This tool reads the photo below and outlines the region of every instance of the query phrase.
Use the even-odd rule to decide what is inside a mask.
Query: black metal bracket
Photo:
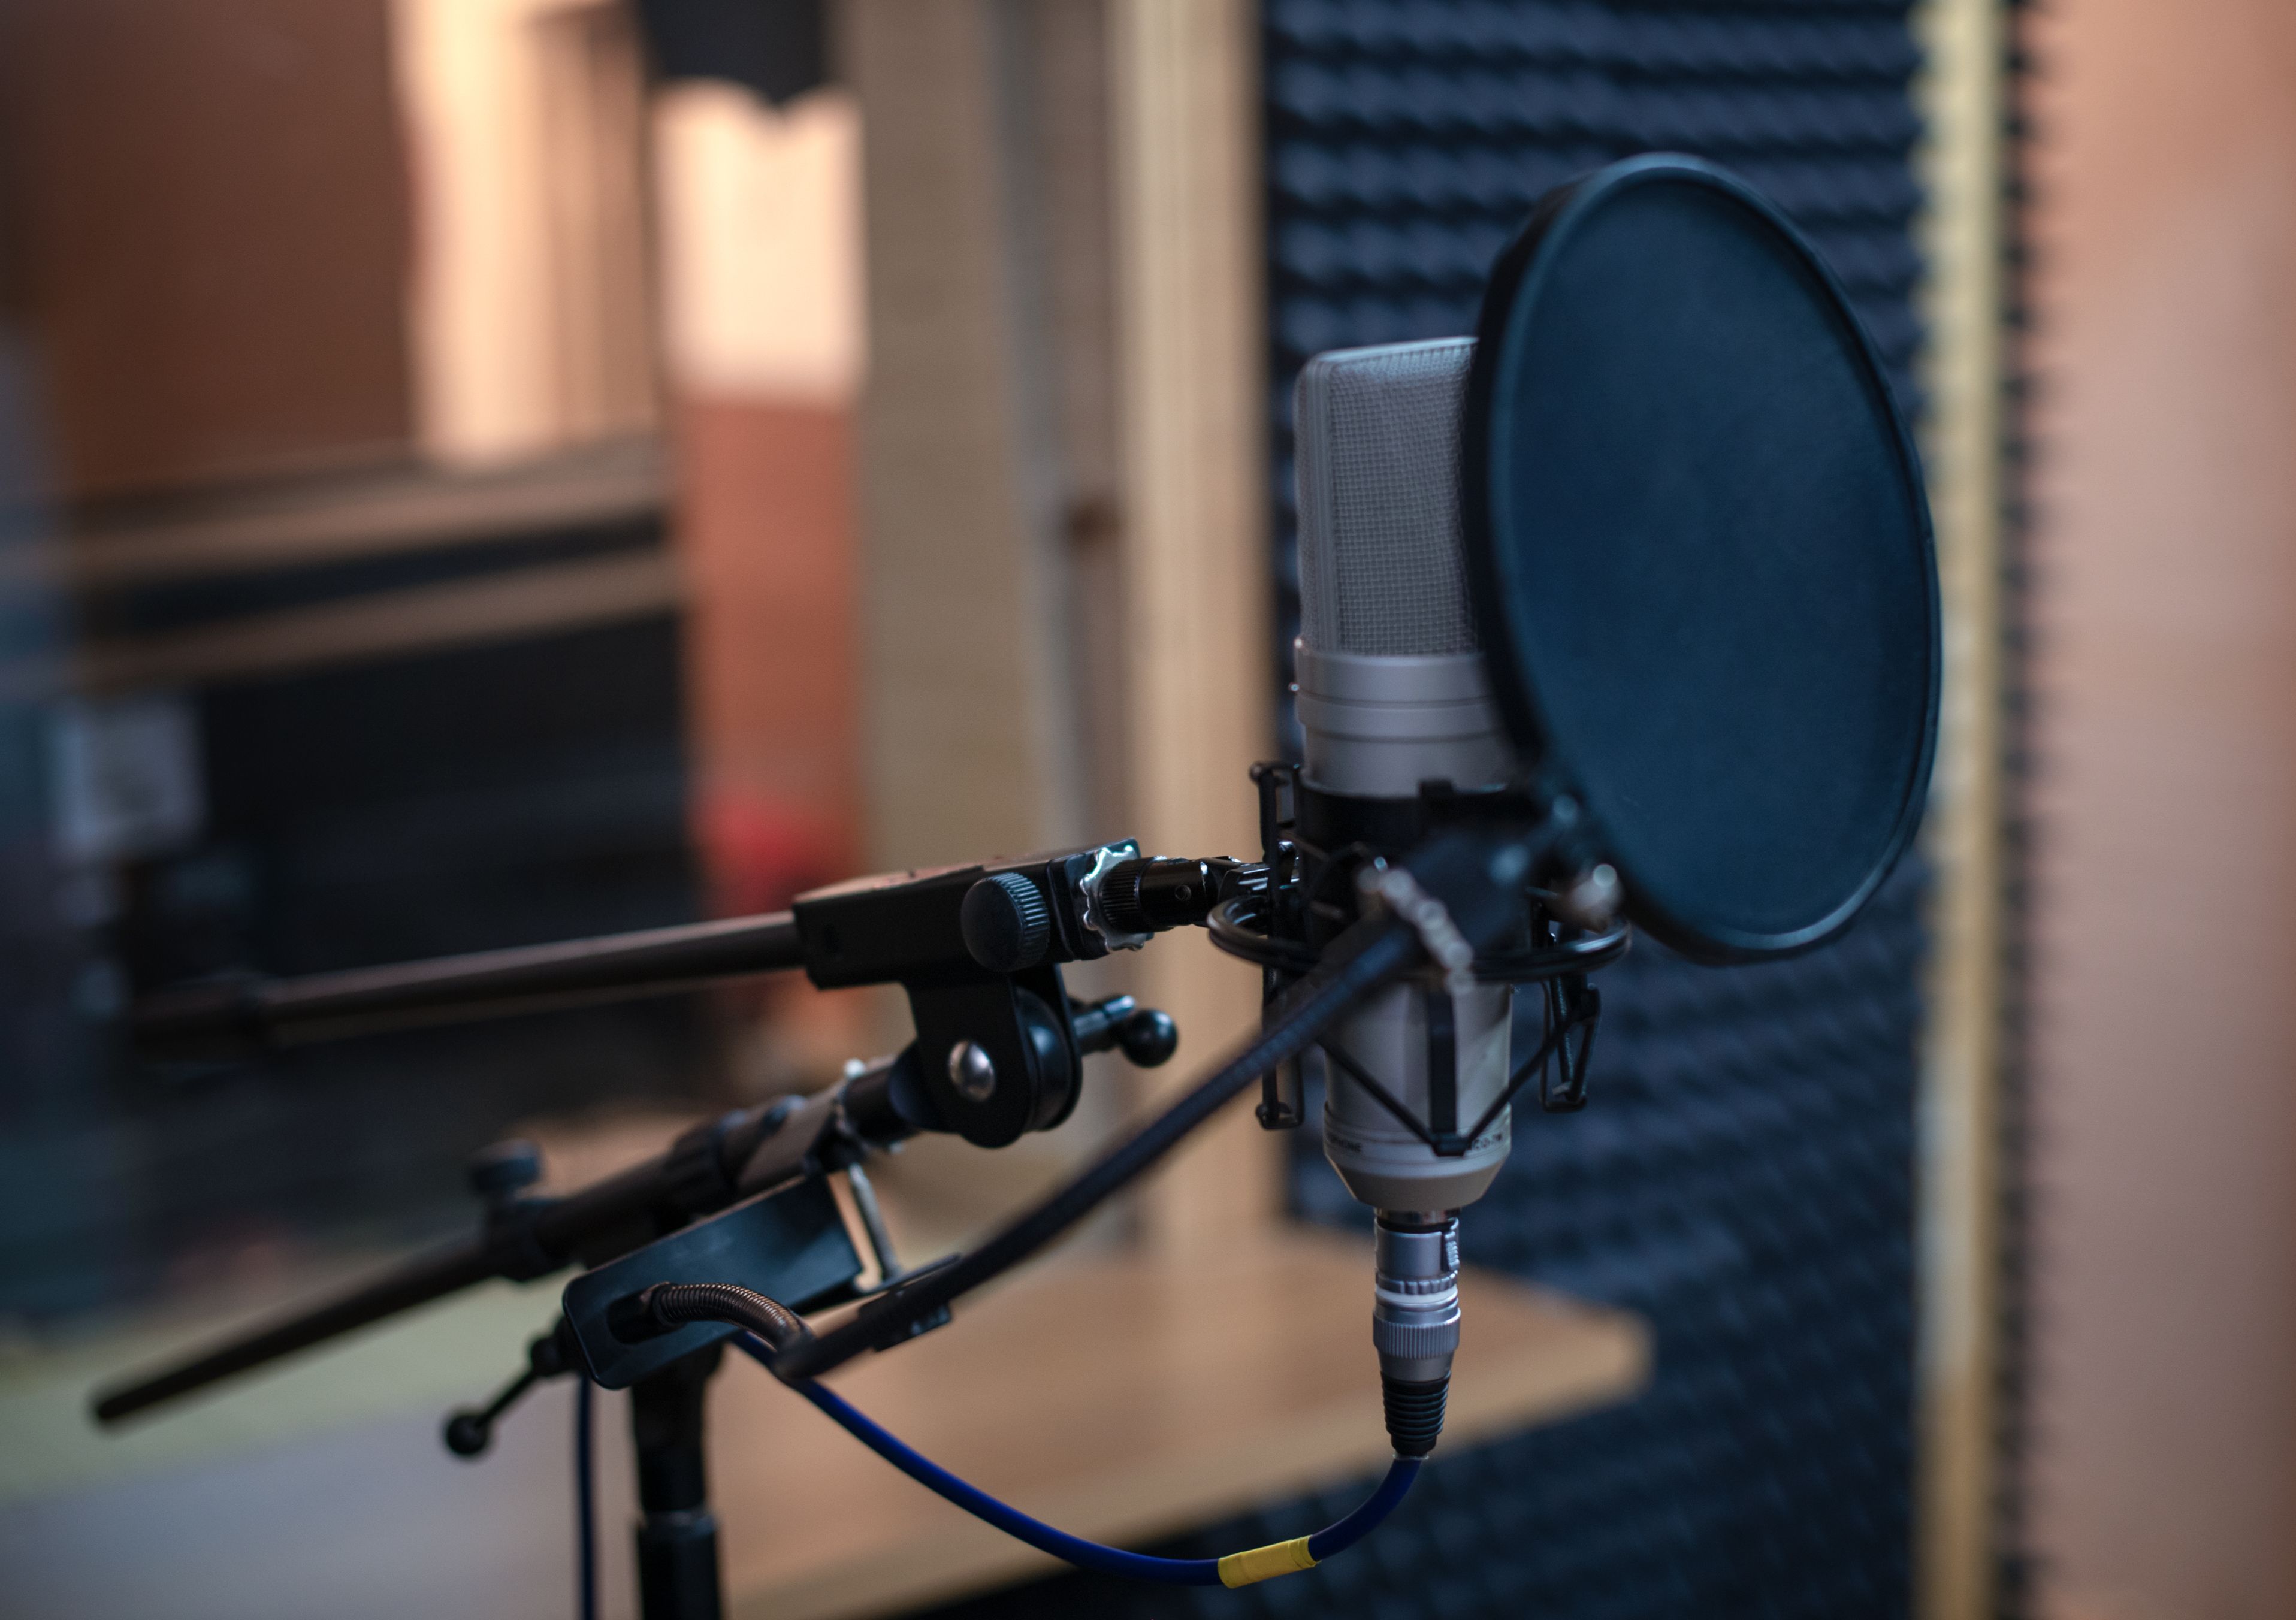
[[[1107,945],[1084,923],[1081,887],[1100,847],[1023,859],[880,876],[800,896],[792,908],[809,979],[823,989],[898,982],[907,994],[915,1031],[918,1071],[942,1125],[980,1147],[1004,1147],[1029,1131],[1052,1128],[1070,1113],[1079,1093],[1080,1065],[1059,963],[1107,955]],[[964,902],[975,885],[1010,875],[1027,880],[1044,900],[1042,957],[1017,972],[993,971],[977,961],[964,929]],[[964,1085],[959,1046],[977,1048],[975,1074],[988,1077],[983,1084]]]
[[[1269,920],[1268,932],[1289,937],[1285,912],[1296,896],[1297,850],[1292,836],[1295,827],[1299,767],[1289,763],[1262,761],[1251,766],[1250,776],[1256,790],[1263,873],[1257,900]],[[1295,1057],[1281,1062],[1261,1077],[1261,1099],[1254,1112],[1263,1130],[1294,1130],[1303,1124],[1305,1084],[1301,1058]],[[1261,961],[1263,1009],[1271,1007],[1298,975],[1275,963]]]
[[[563,1292],[563,1310],[593,1379],[605,1388],[624,1388],[738,1331],[731,1323],[694,1322],[665,1333],[625,1338],[613,1318],[616,1305],[662,1282],[730,1282],[782,1301],[797,1310],[816,1309],[849,1297],[864,1266],[826,1181],[810,1178],[750,1200],[712,1218],[690,1225],[572,1280]]]
[[[1069,1002],[1058,967],[1046,965],[1009,975],[944,973],[902,982],[911,1008],[921,1076],[940,1121],[976,1147],[1004,1147],[1032,1130],[1050,1129],[1068,1117],[1080,1093],[1080,1066],[1073,1035]],[[969,1090],[959,1082],[964,1069],[958,1049],[968,1043],[978,1051],[991,1081],[986,1092]]]
[[[1587,1070],[1602,1008],[1601,992],[1580,977],[1570,976],[1546,982],[1547,1041],[1554,1045],[1557,1082],[1550,1086],[1548,1071],[1543,1061],[1538,1067],[1541,1109],[1552,1113],[1574,1112],[1585,1108],[1587,1099]]]
[[[951,1321],[951,1308],[945,1303],[921,1316],[911,1316],[906,1310],[907,1302],[903,1297],[905,1291],[923,1279],[954,1263],[957,1256],[952,1255],[893,1278],[882,1292],[864,1302],[857,1317],[864,1323],[881,1323],[880,1330],[872,1337],[872,1347],[881,1353],[947,1324]]]

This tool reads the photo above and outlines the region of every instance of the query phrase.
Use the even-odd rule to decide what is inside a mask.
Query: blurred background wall
[[[2082,0],[2031,15],[2036,521],[2032,556],[2033,1174],[2032,1541],[2053,1611],[2070,1616],[2280,1616],[2296,1612],[2296,12],[2266,0],[2172,6]]]
[[[678,577],[658,443],[635,23],[618,9],[196,1],[181,6],[12,4],[0,13],[0,292],[27,411],[10,500],[9,600],[46,603],[59,634],[11,652],[0,683],[36,745],[15,762],[17,785],[41,813],[22,842],[8,926],[24,940],[3,1015],[10,1192],[0,1309],[37,1320],[308,1257],[342,1240],[397,1240],[461,1210],[455,1161],[513,1118],[652,1092],[689,1099],[711,1089],[709,1018],[693,1007],[586,1016],[507,1036],[443,1035],[282,1060],[271,1073],[133,1063],[117,1015],[136,986],[242,969],[311,970],[692,916],[701,885],[689,838]]]
[[[1659,1381],[1632,1407],[1460,1456],[1360,1578],[1288,1583],[1240,1603],[1447,1613],[2044,1613],[2054,1620],[2250,1620],[2296,1613],[2296,1117],[2290,831],[2296,790],[2296,21],[2268,0],[1619,4],[871,0],[716,9],[694,0],[8,0],[0,24],[0,1334],[41,1370],[163,1313],[262,1297],[468,1219],[455,1164],[475,1144],[538,1119],[576,1174],[726,1099],[816,1081],[899,1033],[886,1008],[777,989],[298,1054],[266,1070],[151,1070],[125,1052],[118,1014],[134,988],[215,970],[301,970],[767,907],[841,873],[1134,831],[1167,848],[1244,848],[1243,763],[1284,748],[1288,376],[1316,348],[1464,330],[1489,256],[1546,184],[1646,146],[1706,151],[1767,185],[1834,258],[1927,435],[1961,635],[1989,647],[1995,592],[2030,634],[1962,691],[1963,720],[2025,692],[1941,783],[1930,855],[1844,948],[1767,974],[1702,977],[1644,949],[1621,973],[1588,1116],[1538,1124],[1469,1238],[1477,1260],[1641,1312],[1659,1330]],[[1275,1208],[1342,1220],[1310,1141],[1285,1159],[1240,1116],[1135,1210],[1128,1229],[1177,1254]],[[1128,1076],[992,1179],[919,1151],[893,1179],[954,1232],[1056,1169],[1167,1076]],[[1190,941],[1079,987],[1139,990],[1181,1012],[1192,1058],[1251,1019],[1250,985]],[[459,1342],[448,1372],[307,1397],[315,1428],[405,1404],[394,1455],[430,1462],[430,1409],[481,1352]],[[1969,890],[1961,829],[2004,834],[1989,752],[2007,739],[2026,824]],[[1072,1612],[1115,1593],[1064,1583],[980,1600],[983,1613]],[[1916,1585],[1915,1549],[1946,1502],[1961,1583]],[[94,1477],[70,1448],[0,1478],[0,1498]],[[2021,307],[2032,324],[2006,356],[1968,341]],[[2022,484],[1976,466],[2007,440],[2034,448]],[[1997,505],[2023,552],[1962,545]],[[1207,1539],[1288,1534],[1301,1501]],[[1509,1555],[1467,1581],[1459,1526]],[[1946,1432],[1969,1466],[1924,1498]],[[1949,426],[1988,387],[2005,389],[1965,442]],[[557,1569],[556,1526],[536,1518],[527,1553]],[[155,1477],[138,1512],[198,1493]],[[472,1344],[510,1345],[499,1301]]]

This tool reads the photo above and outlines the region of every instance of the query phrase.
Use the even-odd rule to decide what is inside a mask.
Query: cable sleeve
[[[1333,947],[1324,964],[1292,986],[1267,1027],[1179,1101],[1103,1154],[1098,1160],[976,1248],[903,1288],[853,1321],[780,1353],[770,1365],[792,1385],[824,1374],[862,1353],[902,1337],[906,1329],[1040,1250],[1150,1167],[1183,1138],[1268,1069],[1304,1051],[1330,1022],[1417,959],[1421,946],[1409,923],[1382,914],[1357,923]]]
[[[779,1350],[810,1337],[810,1331],[800,1317],[780,1302],[742,1286],[717,1282],[658,1283],[638,1297],[655,1321],[666,1329],[698,1321],[731,1321]]]
[[[1237,1585],[1306,1567],[1361,1539],[1400,1502],[1420,1469],[1416,1460],[1397,1458],[1372,1497],[1344,1518],[1304,1542],[1308,1562],[1298,1562],[1291,1542],[1220,1559],[1172,1559],[1133,1552],[1070,1534],[1014,1509],[921,1455],[824,1386],[808,1379],[791,1387],[880,1457],[931,1490],[1018,1540],[1080,1568],[1160,1583],[1187,1585]],[[734,1344],[769,1370],[775,1370],[773,1351],[752,1334],[737,1334]],[[1236,1560],[1251,1561],[1244,1579],[1227,1580],[1222,1567]]]
[[[1235,1588],[1314,1567],[1318,1561],[1308,1550],[1308,1538],[1304,1536],[1225,1556],[1217,1561],[1220,1580],[1225,1586]]]

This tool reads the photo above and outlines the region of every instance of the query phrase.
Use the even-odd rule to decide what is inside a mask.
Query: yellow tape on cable
[[[1314,1567],[1316,1562],[1308,1550],[1309,1537],[1304,1536],[1226,1556],[1218,1560],[1218,1572],[1223,1584],[1232,1589]]]

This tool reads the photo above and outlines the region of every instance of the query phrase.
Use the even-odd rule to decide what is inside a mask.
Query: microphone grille
[[[1460,654],[1478,650],[1461,551],[1460,421],[1474,340],[1459,338],[1329,352],[1308,362],[1295,387],[1295,411],[1302,642],[1313,651],[1380,656]]]

